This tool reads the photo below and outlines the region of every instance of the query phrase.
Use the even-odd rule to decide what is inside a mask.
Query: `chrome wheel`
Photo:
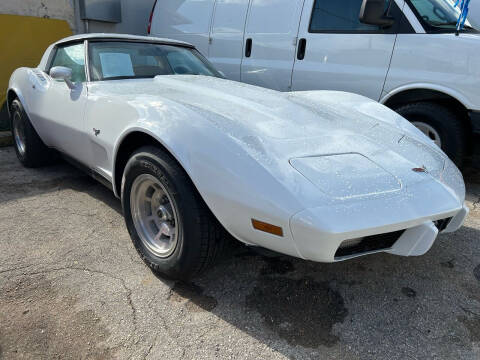
[[[434,142],[437,146],[441,148],[441,144],[442,145],[440,136],[436,129],[429,125],[429,124],[422,122],[413,122],[411,123],[415,126]]]
[[[135,179],[132,185],[130,196],[131,212],[135,228],[143,244],[156,256],[164,258],[170,256],[174,251],[176,247],[178,239],[178,216],[176,207],[174,202],[164,187],[157,178],[149,174],[142,174]]]
[[[20,112],[16,111],[13,116],[12,126],[13,128],[13,134],[16,146],[19,153],[23,156],[25,153],[26,149],[25,126],[24,122],[21,117]]]

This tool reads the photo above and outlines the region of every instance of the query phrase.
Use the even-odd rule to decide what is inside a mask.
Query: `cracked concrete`
[[[286,257],[274,258],[252,252],[241,246],[232,248],[215,268],[190,283],[177,283],[158,277],[147,269],[137,255],[125,228],[119,202],[107,189],[68,165],[62,164],[40,169],[23,169],[18,163],[11,148],[2,148],[0,152],[0,358],[11,359],[260,359],[304,359],[321,358],[374,359],[435,358],[476,359],[480,357],[480,185],[478,170],[466,176],[470,214],[465,227],[453,234],[442,234],[428,254],[417,258],[405,258],[381,254],[336,264],[319,264]]]

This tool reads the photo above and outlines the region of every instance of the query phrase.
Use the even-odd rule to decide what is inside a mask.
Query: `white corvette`
[[[113,190],[121,199],[127,226],[135,247],[150,267],[171,277],[186,278],[205,268],[218,254],[226,230],[237,239],[247,244],[314,261],[332,262],[377,252],[409,256],[422,255],[431,247],[438,233],[455,231],[461,226],[468,212],[464,204],[465,188],[461,173],[437,146],[407,121],[389,109],[364,97],[348,93],[325,91],[283,93],[226,80],[189,44],[158,38],[103,34],[88,34],[64,39],[49,47],[37,68],[20,68],[13,73],[9,82],[8,103],[18,158],[26,166],[38,166],[48,161],[54,150],[73,160]]]

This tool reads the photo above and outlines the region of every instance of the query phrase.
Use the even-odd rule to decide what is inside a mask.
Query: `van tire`
[[[419,102],[400,106],[394,110],[411,122],[417,122],[424,123],[434,129],[440,137],[441,145],[442,149],[457,166],[461,166],[465,156],[467,139],[465,126],[461,118],[457,115],[449,108],[432,102]]]
[[[33,127],[19,99],[17,98],[12,103],[10,109],[11,118],[10,119],[15,151],[18,158],[22,165],[29,168],[34,168],[49,164],[54,156],[52,156],[52,152],[43,142]]]
[[[145,263],[155,272],[166,276],[171,279],[186,280],[202,272],[212,266],[223,251],[227,232],[210,211],[184,170],[172,156],[156,146],[144,146],[135,151],[127,162],[122,179],[121,196],[122,206],[128,231],[137,251]],[[135,183],[146,176],[154,182],[154,187],[163,191],[163,196],[169,198],[163,202],[168,204],[170,210],[169,219],[175,218],[173,222],[169,220],[176,238],[176,244],[167,254],[155,253],[155,248],[149,242],[152,237],[142,229],[139,211],[135,209],[135,202],[143,192],[136,190],[142,187]],[[154,192],[148,200],[150,204],[154,203]],[[152,191],[147,187],[147,192]],[[156,205],[149,205],[154,208]]]

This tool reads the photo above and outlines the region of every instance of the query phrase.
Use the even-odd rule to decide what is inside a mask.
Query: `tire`
[[[223,249],[225,241],[226,232],[210,211],[197,191],[186,173],[171,156],[158,148],[153,146],[146,146],[135,151],[127,163],[123,175],[121,193],[122,204],[126,225],[134,245],[144,262],[154,271],[173,279],[186,280],[202,272],[213,264]],[[152,244],[153,234],[164,227],[169,229],[165,234],[176,234],[176,240],[171,236],[161,235],[155,244]],[[165,209],[156,215],[152,209],[156,209],[158,204]],[[157,244],[162,241],[166,246],[161,249]],[[158,219],[169,219],[161,224]],[[151,220],[143,221],[142,218]]]
[[[50,162],[51,156],[51,151],[45,145],[36,132],[31,123],[21,103],[17,98],[12,102],[11,109],[11,127],[14,140],[14,147],[19,161],[26,167],[33,168],[43,166]]]
[[[396,109],[397,112],[418,127],[422,127],[431,135],[427,135],[432,139],[438,136],[441,143],[441,148],[457,166],[461,166],[465,156],[467,139],[464,125],[461,119],[449,108],[430,102],[419,102],[405,105]],[[428,129],[434,129],[430,132]]]

